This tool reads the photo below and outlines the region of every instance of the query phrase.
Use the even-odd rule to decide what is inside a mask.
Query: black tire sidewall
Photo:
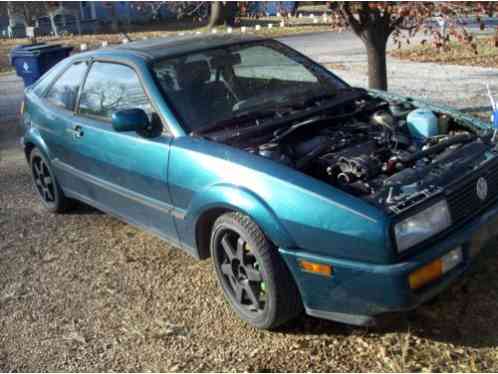
[[[228,215],[226,215],[218,219],[213,227],[210,246],[213,263],[219,282],[229,303],[241,318],[257,328],[268,328],[273,325],[277,315],[277,305],[276,301],[278,290],[276,282],[269,268],[273,266],[261,252],[273,250],[266,240],[263,245],[260,241],[254,239],[245,227]],[[230,230],[235,232],[242,237],[250,247],[258,262],[260,267],[260,271],[266,286],[266,293],[267,297],[265,307],[262,313],[258,314],[250,314],[234,300],[230,289],[225,277],[222,273],[219,264],[218,252],[216,246],[225,230]]]
[[[64,197],[56,180],[50,164],[47,159],[38,149],[35,148],[31,151],[29,159],[30,161],[29,163],[31,174],[32,181],[35,192],[39,198],[45,208],[51,212],[58,212],[63,210],[63,201]],[[36,158],[40,158],[45,164],[49,172],[54,188],[54,202],[50,203],[46,201],[40,194],[36,185],[35,176],[34,178],[33,162]]]

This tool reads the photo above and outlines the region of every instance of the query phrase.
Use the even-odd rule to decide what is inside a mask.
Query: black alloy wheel
[[[39,157],[33,159],[32,165],[33,179],[36,187],[40,196],[45,204],[54,204],[55,200],[55,196],[53,179],[48,169],[47,165],[43,159]]]
[[[265,283],[255,256],[246,241],[236,232],[226,228],[221,234],[221,239],[216,250],[220,251],[217,255],[220,269],[232,298],[243,308],[250,314],[258,314],[265,310]]]
[[[210,248],[216,273],[220,284],[228,301],[239,317],[255,327],[265,329],[272,329],[292,319],[301,313],[303,308],[299,292],[290,272],[277,250],[260,229],[249,217],[240,213],[230,212],[219,217],[215,222],[212,229]]]
[[[65,197],[56,180],[49,164],[46,158],[39,150],[35,148],[31,152],[29,156],[32,178],[35,189],[39,196],[44,207],[50,211],[56,213],[60,213],[66,210],[70,205],[70,201]]]

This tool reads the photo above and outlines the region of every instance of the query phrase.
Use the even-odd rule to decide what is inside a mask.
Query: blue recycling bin
[[[15,67],[17,75],[22,78],[26,87],[31,85],[37,81],[42,75],[57,63],[68,56],[73,49],[73,47],[55,44],[36,43],[38,44],[24,45],[17,46],[10,51],[10,64]]]

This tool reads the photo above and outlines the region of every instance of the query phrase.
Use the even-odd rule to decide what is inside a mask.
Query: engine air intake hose
[[[435,145],[431,147],[409,155],[407,156],[400,156],[399,159],[402,163],[412,163],[420,159],[435,153],[441,152],[448,147],[455,144],[466,143],[472,141],[477,137],[473,134],[469,133],[462,133],[454,136],[448,139],[442,141]]]

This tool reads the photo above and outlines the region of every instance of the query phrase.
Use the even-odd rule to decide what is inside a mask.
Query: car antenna
[[[491,107],[492,109],[491,123],[493,130],[493,134],[492,139],[493,143],[496,140],[498,127],[498,119],[497,104],[495,98],[494,98],[490,89],[489,83],[486,83],[487,93],[490,100]]]

